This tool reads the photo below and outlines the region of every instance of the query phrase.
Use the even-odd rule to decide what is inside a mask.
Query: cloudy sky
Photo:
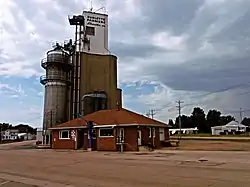
[[[110,43],[110,51],[119,57],[119,84],[123,91],[124,106],[130,109],[143,114],[147,113],[149,109],[156,109],[156,118],[163,121],[167,121],[177,115],[175,100],[180,100],[184,101],[182,112],[189,115],[193,107],[199,106],[207,110],[213,108],[221,110],[225,114],[233,113],[239,120],[239,111],[241,107],[245,111],[244,115],[249,116],[250,102],[250,25],[248,20],[250,16],[250,0],[158,0],[154,1],[146,0],[93,0],[94,10],[104,6],[109,13]],[[68,25],[67,16],[80,13],[90,6],[90,1],[84,0],[0,0],[0,101],[1,105],[0,112],[0,122],[27,123],[37,127],[41,126],[43,103],[43,88],[39,82],[39,78],[44,72],[40,65],[40,61],[44,56],[46,51],[50,49],[53,42],[62,41],[73,37],[74,29]]]

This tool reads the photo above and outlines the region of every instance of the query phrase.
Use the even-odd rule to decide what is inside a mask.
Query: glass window
[[[148,128],[149,132],[149,138],[151,138],[152,134],[151,128],[150,127]]]
[[[100,128],[99,131],[99,137],[112,137],[113,135],[113,128]]]
[[[96,129],[92,129],[92,138],[96,138]]]
[[[89,35],[95,36],[95,28],[94,27],[86,26],[86,34]]]
[[[70,137],[70,135],[69,130],[61,130],[59,133],[59,139],[69,139]]]
[[[151,129],[153,130],[153,137],[155,137],[155,128]]]

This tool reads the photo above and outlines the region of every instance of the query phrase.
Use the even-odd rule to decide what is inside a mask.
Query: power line
[[[190,99],[196,99],[201,97],[201,98],[216,94],[227,91],[233,89],[244,87],[250,87],[250,82],[245,82],[245,83],[233,85],[225,88],[219,89],[215,91],[202,94],[200,94],[187,98]],[[155,110],[157,111],[161,111],[171,106],[171,103],[170,105],[169,103],[164,106],[158,109]],[[190,104],[186,104],[185,106],[195,105],[198,103],[188,103]],[[250,93],[250,92],[247,92],[243,93],[237,95],[242,95]]]
[[[224,112],[231,113],[240,113],[240,111],[243,112],[249,112],[250,110],[250,109],[242,109],[241,107],[241,110],[233,111],[228,111],[230,110]]]
[[[241,95],[239,96],[243,95],[250,94],[250,91],[246,91],[248,92],[244,92],[238,95]]]

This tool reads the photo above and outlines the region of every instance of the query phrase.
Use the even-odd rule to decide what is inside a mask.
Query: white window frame
[[[92,134],[94,130],[95,132],[95,137],[92,137],[92,139],[96,139],[97,135],[97,132],[95,128],[92,129]]]
[[[96,28],[93,26],[86,26],[86,31],[87,29],[87,27],[93,29],[93,33],[89,34],[91,33],[87,33],[88,36],[96,36]]]
[[[148,127],[149,131],[149,138],[153,137],[152,136],[152,131],[151,127]]]
[[[156,134],[156,130],[154,126],[152,129],[153,133],[153,138],[155,138]]]
[[[165,129],[163,128],[159,128],[159,135],[160,141],[164,141],[165,139]]]
[[[98,137],[103,138],[110,138],[114,137],[114,128],[112,127],[106,127],[104,128],[99,128],[99,130]],[[113,135],[111,136],[101,136],[101,135],[100,131],[105,129],[112,129],[113,131]]]
[[[69,140],[70,138],[70,130],[59,130],[59,139],[65,140]],[[62,138],[62,132],[64,132],[67,131],[68,133],[68,138]]]
[[[96,139],[96,129],[94,127],[92,130],[92,134],[95,130],[95,137],[92,136],[92,139]],[[88,141],[90,139],[89,132],[88,133]]]

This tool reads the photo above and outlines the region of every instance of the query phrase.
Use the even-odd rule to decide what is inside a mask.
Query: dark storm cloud
[[[218,41],[225,44],[226,45],[237,45],[237,48],[243,50],[248,50],[250,39],[250,29],[249,24],[245,24],[248,22],[250,15],[250,9],[246,12],[240,17],[238,19],[234,24],[230,25],[222,30],[211,38],[212,42],[214,42]]]
[[[152,64],[144,66],[144,73],[148,75],[152,74],[157,76],[164,84],[178,90],[201,91],[215,91],[222,87],[228,87],[244,83],[248,78],[249,60],[247,55],[248,51],[250,27],[248,23],[248,19],[250,15],[249,6],[249,2],[243,0],[237,4],[235,1],[230,1],[222,7],[226,10],[220,14],[216,12],[218,7],[203,8],[202,10],[198,11],[204,4],[204,0],[187,0],[183,1],[175,0],[160,0],[156,2],[152,1],[141,0],[139,6],[142,17],[119,24],[114,24],[113,20],[110,21],[111,27],[110,47],[111,51],[121,59],[121,63],[125,61],[128,65],[132,65],[135,58],[148,59],[152,58]],[[17,0],[15,2],[19,8],[24,14],[36,27],[42,37],[47,37],[48,35],[55,40],[64,37],[63,30],[67,25],[67,15],[71,13],[77,13],[79,9],[79,5],[67,0],[57,1],[57,8],[61,11],[55,11],[55,9],[43,9],[46,19],[52,23],[41,24],[36,22],[38,12],[42,10],[31,0],[26,0],[24,4]],[[152,44],[151,39],[154,33],[168,31],[174,36],[187,35],[188,40],[186,42],[187,48],[185,52],[187,57],[182,64],[169,65],[169,62],[174,63],[174,61],[169,54],[173,54],[173,51],[167,51]],[[240,12],[241,16],[208,37],[204,36],[211,26],[223,17],[234,18]],[[202,56],[198,50],[202,45],[205,40],[209,42],[219,54],[227,51],[230,46],[233,50],[231,56],[213,54]],[[129,33],[135,39],[132,43],[125,43],[113,41],[115,35],[118,37],[124,33]],[[155,59],[151,57],[156,54],[167,55],[169,58]],[[18,22],[17,28],[24,29],[21,20],[16,16]],[[15,9],[13,9],[11,14],[15,15]],[[30,54],[30,49],[24,52]],[[232,11],[226,12],[228,7]],[[200,55],[199,58],[193,58],[198,55]],[[220,22],[214,26],[218,27]],[[82,11],[85,7],[82,5]],[[184,54],[179,52],[180,56]],[[124,16],[125,21],[127,16]],[[142,35],[145,38],[141,39]],[[38,55],[38,50],[35,55]]]
[[[128,60],[126,59],[140,58],[144,58],[149,57],[153,54],[157,53],[161,53],[166,52],[166,51],[159,47],[154,46],[150,44],[128,44],[116,42],[112,42],[110,46],[111,52],[116,55],[121,59]]]
[[[112,35],[115,35],[128,32],[135,38],[139,38],[143,35],[148,35],[149,40],[154,33],[163,31],[168,30],[174,35],[180,35],[184,33],[189,27],[196,14],[196,10],[203,4],[203,0],[182,1],[176,0],[158,0],[157,2],[148,0],[140,0],[138,4],[140,10],[141,16],[135,18],[129,22],[125,20],[125,23],[115,24],[111,18],[110,23],[110,30]],[[126,15],[123,19],[126,20]]]
[[[198,12],[204,1],[174,1],[158,1],[158,3],[151,1],[141,1],[141,10],[142,14],[147,16],[147,19],[143,20],[139,23],[135,25],[122,25],[124,29],[128,27],[130,32],[135,36],[140,33],[139,26],[143,25],[152,36],[155,32],[164,31],[171,31],[173,35],[180,35],[184,33],[188,36],[187,45],[187,59],[183,59],[183,63],[174,65],[169,65],[169,61],[173,64],[171,57],[163,59],[157,59],[157,62],[152,58],[152,64],[145,66],[144,73],[148,75],[154,75],[158,77],[161,82],[170,87],[179,90],[216,92],[219,90],[224,91],[233,89],[237,87],[244,87],[245,84],[250,81],[250,72],[249,41],[250,26],[247,21],[250,15],[250,9],[249,2],[245,1],[237,2],[233,1],[219,7],[204,7]],[[132,47],[126,44],[114,43],[112,46],[113,51],[121,57],[139,58],[150,57],[150,51],[152,55],[158,53],[167,55],[172,51],[166,51],[156,48],[153,44],[143,45],[143,47]],[[211,44],[213,52],[211,55],[203,54],[199,50],[203,45],[206,40]],[[216,10],[223,7],[223,11]],[[228,25],[223,25],[227,20]],[[214,30],[210,30],[214,24]],[[245,90],[250,87],[245,86]]]
[[[149,67],[148,71],[151,73],[156,74],[161,81],[162,82],[175,90],[197,91],[216,92],[220,91],[220,92],[229,90],[234,89],[240,87],[248,89],[250,88],[250,79],[249,75],[250,73],[249,69],[250,67],[249,60],[250,62],[250,57],[244,57],[246,58],[226,59],[219,59],[221,60],[211,58],[209,59],[200,59],[195,61],[189,62],[184,63],[179,65],[173,65],[165,67],[159,66],[154,69]],[[200,61],[202,61],[203,65],[199,65]]]
[[[147,18],[143,23],[144,27],[145,27],[151,32],[155,32],[165,30],[165,29],[170,30],[176,35],[179,35],[183,33],[189,26],[192,20],[195,16],[196,10],[203,4],[203,0],[180,0],[182,1],[176,0],[167,0],[153,1],[147,0],[149,1],[141,0],[141,9],[142,15],[147,17]]]

